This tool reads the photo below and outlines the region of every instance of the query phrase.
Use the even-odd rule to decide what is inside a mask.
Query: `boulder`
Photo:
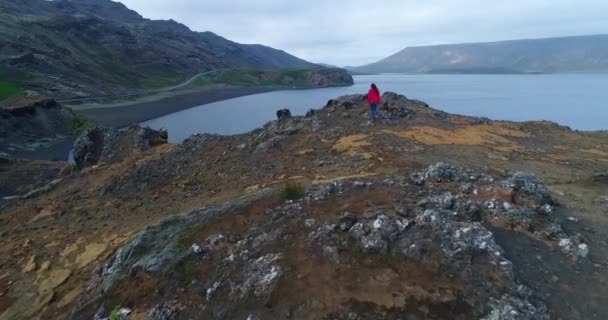
[[[168,137],[168,132],[163,129],[157,131],[147,127],[134,126],[128,130],[133,130],[132,134],[134,139],[134,146],[141,150],[145,150],[151,147],[162,144],[167,143]]]
[[[289,109],[285,108],[277,111],[276,114],[278,120],[282,120],[285,119],[293,117]]]
[[[536,202],[537,205],[542,206],[546,204],[552,205],[556,205],[556,202],[549,193],[542,182],[533,174],[524,172],[512,172],[508,174],[507,178],[500,183],[504,187],[513,189],[520,202],[524,197],[529,198]]]
[[[96,164],[104,158],[108,158],[113,151],[112,149],[116,147],[115,143],[117,139],[118,134],[117,130],[103,126],[99,126],[85,131],[75,140],[73,155],[74,153],[74,160],[78,169],[82,169]]]
[[[462,182],[470,180],[470,175],[463,169],[459,167],[456,167],[444,162],[439,162],[419,172],[415,173],[410,177],[413,182],[418,185],[422,185],[428,182]]]
[[[157,145],[167,143],[168,133],[164,130],[155,130],[138,126],[133,126],[125,131],[119,131],[115,129],[103,126],[99,126],[94,128],[85,130],[76,140],[74,146],[74,160],[78,169],[82,169],[102,162],[107,162],[109,163],[119,161],[134,151],[143,151]]]
[[[170,305],[162,303],[164,304],[159,304],[155,306],[147,311],[144,320],[172,320],[177,318],[177,312],[176,308]]]

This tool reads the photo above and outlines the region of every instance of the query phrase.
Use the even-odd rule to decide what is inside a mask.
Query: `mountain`
[[[608,72],[608,35],[591,35],[585,36],[524,40],[516,40],[496,42],[442,45],[417,47],[408,47],[397,53],[375,63],[359,67],[351,68],[351,71],[381,73],[564,73],[587,72]]]
[[[213,69],[242,67],[271,69],[280,68],[318,68],[319,66],[293,56],[283,51],[260,45],[242,44],[233,42],[210,32],[195,32],[174,20],[164,21],[146,19],[120,3],[109,0],[1,0],[0,5],[0,83],[25,89],[30,89],[61,97],[69,97],[120,93],[137,89],[156,88],[174,84],[196,74]]]

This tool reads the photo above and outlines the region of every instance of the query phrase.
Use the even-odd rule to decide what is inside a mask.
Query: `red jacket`
[[[381,98],[377,92],[373,89],[370,88],[369,92],[368,93],[367,100],[368,104],[374,103],[380,104],[381,100]]]

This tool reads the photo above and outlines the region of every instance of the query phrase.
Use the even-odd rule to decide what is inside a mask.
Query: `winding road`
[[[175,91],[182,89],[190,85],[198,78],[205,75],[224,70],[220,69],[201,73],[194,76],[184,82],[174,86],[156,90],[142,91],[116,95],[109,95],[90,97],[61,100],[57,102],[64,103],[91,100],[105,98],[117,98],[133,96],[139,95],[152,94]]]

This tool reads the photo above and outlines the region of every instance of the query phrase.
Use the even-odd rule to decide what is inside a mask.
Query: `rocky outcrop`
[[[151,147],[167,142],[168,136],[167,131],[157,131],[149,128],[145,128],[138,126],[133,126],[125,131],[121,131],[111,128],[103,126],[99,126],[85,131],[75,141],[73,153],[76,166],[80,169],[103,162],[108,163],[118,161],[135,151],[144,151]]]
[[[277,119],[280,120],[281,120],[293,117],[290,111],[291,110],[284,108],[286,109],[281,109],[276,112]]]
[[[115,301],[123,288],[140,278],[171,278],[170,282],[160,282],[156,290],[143,293],[144,300],[179,301],[183,299],[195,299],[195,303],[178,311],[161,303],[147,314],[185,317],[220,312],[229,319],[252,315],[264,319],[282,318],[273,315],[280,310],[298,310],[299,316],[318,317],[351,313],[350,319],[374,319],[376,312],[403,314],[407,304],[414,303],[432,309],[442,305],[453,306],[434,316],[464,319],[473,314],[480,319],[550,319],[546,304],[517,279],[512,264],[490,230],[491,225],[524,231],[521,236],[550,240],[533,230],[554,229],[552,247],[564,247],[566,241],[570,249],[562,252],[573,259],[585,258],[587,246],[565,233],[541,207],[549,205],[543,201],[550,197],[539,180],[531,174],[514,173],[501,178],[439,162],[410,176],[391,179],[346,181],[309,186],[301,200],[280,202],[256,212],[256,204],[278,195],[280,190],[268,189],[222,204],[196,210],[164,221],[143,231],[121,248],[95,274],[87,288],[93,288],[81,300],[73,314],[86,313],[107,299]],[[371,301],[365,308],[351,304],[349,299],[373,299],[367,288],[382,287],[385,276],[387,285],[408,297],[406,304],[397,299],[390,309]],[[382,201],[395,207],[366,205],[364,200],[379,192],[386,196]],[[222,229],[223,221],[232,221],[237,216],[250,222],[241,228]],[[499,188],[508,188],[513,197],[508,201],[497,201]],[[431,280],[417,280],[415,272],[424,272]],[[372,279],[360,284],[348,277],[363,277]],[[304,300],[293,300],[288,297],[297,292]],[[440,295],[431,294],[437,285],[443,288]],[[408,190],[409,197],[406,201],[400,195],[402,190]],[[310,298],[319,303],[313,308],[306,301]],[[335,293],[325,297],[324,290]],[[343,298],[334,300],[336,292]],[[386,264],[392,267],[386,275]],[[199,273],[198,269],[215,271]],[[132,307],[141,307],[136,300]]]
[[[37,149],[73,137],[92,124],[89,121],[75,114],[71,109],[64,107],[52,99],[44,98],[29,98],[22,96],[18,96],[3,101],[0,107],[0,151],[5,152],[9,155],[21,156],[25,152]]]
[[[311,83],[315,87],[343,86],[349,85],[353,85],[354,81],[351,74],[347,70],[338,68],[333,68],[329,69],[320,69],[307,72],[304,75],[305,80]]]

